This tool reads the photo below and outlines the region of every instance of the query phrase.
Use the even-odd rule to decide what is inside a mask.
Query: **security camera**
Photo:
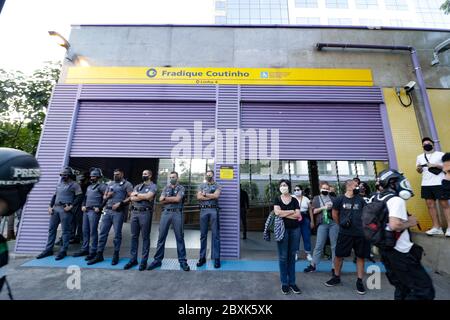
[[[406,92],[409,92],[413,90],[415,85],[416,85],[416,82],[412,81],[409,81],[411,82],[407,82],[409,83],[405,85],[404,88]]]

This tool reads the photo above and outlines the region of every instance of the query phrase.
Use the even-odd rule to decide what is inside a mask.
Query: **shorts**
[[[355,236],[339,233],[336,246],[335,252],[335,256],[343,258],[344,257],[349,257],[353,248],[355,252],[356,257],[361,258],[369,258],[370,254],[370,242],[365,239],[364,236]]]
[[[436,185],[432,186],[422,186],[421,189],[421,197],[422,199],[443,200],[449,200],[450,198],[450,193],[448,192],[444,192],[442,185]]]

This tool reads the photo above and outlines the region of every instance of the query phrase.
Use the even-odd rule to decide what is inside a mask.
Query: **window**
[[[413,24],[411,20],[393,19],[390,20],[390,25],[396,27],[411,27]]]
[[[298,17],[296,18],[296,22],[297,24],[314,25],[319,25],[320,23],[320,18],[318,17]]]
[[[216,16],[215,19],[215,24],[226,24],[226,17],[224,16]]]
[[[378,8],[378,4],[377,0],[356,0],[356,8],[361,9],[376,9]]]
[[[326,7],[329,8],[335,8],[344,9],[348,8],[348,1],[346,0],[326,0]]]
[[[407,0],[385,0],[386,8],[390,10],[398,10],[407,11],[408,9],[408,5],[406,1]]]
[[[350,18],[329,18],[328,21],[328,25],[352,25],[352,19]]]
[[[380,19],[359,19],[359,21],[360,25],[367,26],[381,26],[382,24],[382,20]]]
[[[216,1],[215,4],[215,10],[225,10],[226,8],[226,3],[223,1]]]
[[[295,7],[298,8],[318,8],[318,1],[316,0],[296,0],[295,3]]]

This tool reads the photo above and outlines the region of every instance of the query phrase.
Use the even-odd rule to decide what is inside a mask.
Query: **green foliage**
[[[250,181],[241,181],[242,189],[247,192],[248,196],[249,194],[249,201],[257,199],[259,195],[259,190],[257,184],[253,182],[250,183]]]
[[[0,147],[8,147],[20,149],[30,153],[35,154],[47,110],[47,106],[51,95],[52,90],[59,77],[61,66],[59,63],[47,63],[44,67],[38,70],[34,71],[32,75],[26,75],[19,71],[8,72],[0,69]]]
[[[441,6],[440,9],[444,11],[445,14],[449,14],[450,12],[450,0],[446,0]]]
[[[281,194],[278,187],[278,181],[272,181],[272,182],[266,185],[264,190],[265,200],[268,203],[273,203],[274,199]]]

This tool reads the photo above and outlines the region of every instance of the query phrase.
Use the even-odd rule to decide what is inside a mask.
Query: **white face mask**
[[[299,191],[294,191],[294,195],[297,196],[301,196],[302,195],[302,191],[301,190]]]
[[[289,188],[286,186],[281,186],[280,188],[280,192],[283,194],[285,194],[289,192]]]

